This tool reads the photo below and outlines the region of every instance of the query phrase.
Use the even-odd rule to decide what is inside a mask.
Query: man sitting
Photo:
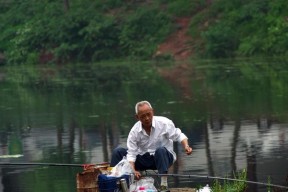
[[[114,166],[123,159],[124,156],[127,156],[127,159],[130,163],[134,171],[135,176],[138,180],[141,176],[140,170],[141,171],[148,169],[157,170],[159,174],[167,174],[169,168],[176,160],[176,154],[173,150],[173,142],[177,142],[181,143],[187,155],[189,155],[192,153],[192,149],[188,143],[188,139],[184,133],[182,133],[180,129],[175,127],[174,123],[169,119],[165,117],[159,116],[154,116],[154,112],[151,104],[147,101],[141,101],[136,104],[135,108],[137,121],[134,125],[130,131],[127,141],[127,145],[128,149],[123,148],[119,147],[113,150],[111,162],[110,166]],[[167,192],[168,190],[167,176],[161,176],[161,184],[159,191]]]

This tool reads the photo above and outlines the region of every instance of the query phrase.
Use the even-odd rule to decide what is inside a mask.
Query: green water
[[[283,58],[269,59],[207,60],[173,63],[139,62],[104,63],[100,65],[26,66],[0,67],[0,145],[0,162],[87,163],[109,162],[112,148],[119,145],[125,146],[126,137],[135,120],[134,115],[134,104],[140,100],[150,100],[157,115],[167,116],[187,135],[194,151],[191,157],[185,156],[180,147],[176,145],[175,149],[178,154],[178,160],[170,171],[175,173],[225,176],[239,170],[248,169],[252,180],[267,182],[267,177],[271,176],[273,183],[284,185],[287,172],[287,156],[288,142],[287,119],[288,88],[287,59]],[[62,167],[27,167],[11,166],[1,168],[2,191],[37,191],[50,192],[76,191],[76,173],[81,172],[82,168]],[[178,178],[171,178],[171,186],[194,186],[198,184],[188,179]]]

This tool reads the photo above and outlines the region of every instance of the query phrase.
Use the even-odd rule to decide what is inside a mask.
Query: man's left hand
[[[192,153],[192,148],[190,146],[186,146],[185,149],[185,151],[187,155],[191,155]]]

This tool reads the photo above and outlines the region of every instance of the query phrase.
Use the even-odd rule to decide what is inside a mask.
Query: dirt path
[[[188,17],[184,17],[182,18],[177,18],[176,21],[176,25],[178,26],[178,30],[167,38],[167,40],[163,43],[159,45],[157,51],[155,55],[157,56],[161,55],[170,54],[176,60],[181,60],[186,59],[190,57],[192,53],[190,45],[192,38],[188,35],[187,34],[189,26],[190,18]]]

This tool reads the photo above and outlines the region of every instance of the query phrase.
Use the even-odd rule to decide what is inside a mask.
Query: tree
[[[64,9],[66,13],[69,9],[69,0],[64,0]]]

